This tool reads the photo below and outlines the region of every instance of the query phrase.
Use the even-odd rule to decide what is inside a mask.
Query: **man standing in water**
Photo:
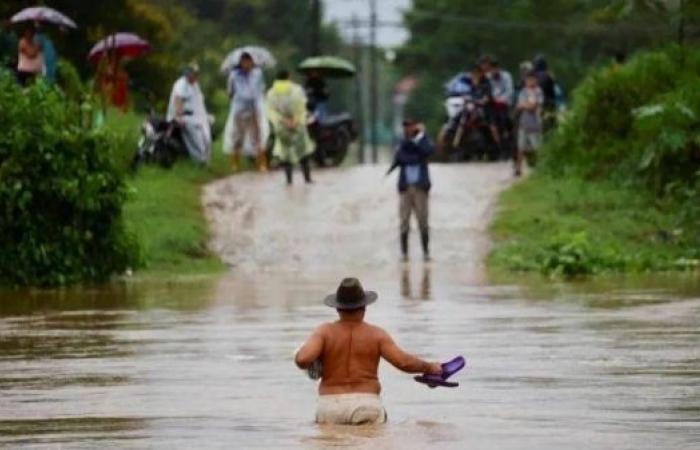
[[[429,192],[431,188],[431,182],[428,167],[428,160],[434,150],[434,145],[426,135],[424,126],[416,121],[408,119],[403,122],[404,136],[397,149],[393,163],[387,175],[397,168],[400,168],[398,187],[400,195],[400,242],[403,261],[408,261],[409,250],[408,246],[411,216],[415,213],[419,226],[424,257],[426,261],[430,260],[429,239]]]
[[[386,423],[387,415],[380,398],[381,385],[378,380],[378,367],[381,356],[399,370],[410,373],[442,374],[442,364],[427,362],[406,353],[396,345],[388,333],[382,329],[364,322],[366,306],[375,302],[378,296],[375,292],[365,292],[360,282],[353,277],[342,281],[336,293],[327,297],[324,303],[338,311],[339,321],[320,325],[295,355],[295,364],[302,369],[310,369],[320,363],[322,370],[316,417],[316,423],[354,425]]]

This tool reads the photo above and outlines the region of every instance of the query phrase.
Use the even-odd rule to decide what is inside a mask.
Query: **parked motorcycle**
[[[313,117],[308,126],[310,137],[315,142],[316,148],[314,155],[314,159],[320,167],[333,166],[339,166],[344,160],[348,152],[350,144],[359,137],[351,115],[347,113],[335,114],[321,119]]]
[[[182,137],[180,128],[176,121],[167,121],[151,113],[141,126],[141,137],[140,137],[137,150],[132,160],[131,169],[135,171],[141,164],[157,164],[164,168],[170,168],[179,157],[186,158],[187,152]]]
[[[446,100],[446,107],[448,111],[448,122],[444,125],[440,135],[439,144],[439,153],[445,160],[453,162],[488,159],[492,161],[498,159],[499,149],[494,140],[491,129],[486,119],[485,107],[470,96],[451,97]]]

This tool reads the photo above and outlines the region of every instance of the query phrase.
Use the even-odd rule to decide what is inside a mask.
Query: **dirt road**
[[[214,183],[205,188],[204,201],[213,232],[211,247],[229,266],[244,270],[276,269],[289,270],[302,269],[306,271],[345,266],[372,268],[396,262],[399,258],[396,175],[384,178],[385,166],[358,166],[350,168],[316,171],[314,186],[304,186],[298,174],[295,187],[286,187],[281,173],[259,174],[249,173],[232,177]],[[431,196],[431,220],[434,263],[457,263],[471,270],[479,268],[488,246],[488,240],[485,232],[498,194],[512,179],[509,165],[503,164],[431,165],[434,186]],[[414,232],[412,236],[412,252],[417,258],[419,248],[418,235]]]

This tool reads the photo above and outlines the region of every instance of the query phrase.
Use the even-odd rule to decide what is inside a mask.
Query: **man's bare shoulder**
[[[378,326],[365,322],[364,321],[364,325],[367,327],[367,331],[371,334],[378,339],[382,339],[389,336],[388,332],[382,328]]]
[[[317,334],[324,335],[331,331],[334,328],[335,324],[334,322],[327,322],[319,325],[315,328],[314,333]]]

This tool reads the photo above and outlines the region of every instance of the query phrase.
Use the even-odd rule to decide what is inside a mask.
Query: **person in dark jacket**
[[[556,83],[549,69],[548,63],[546,59],[543,55],[538,55],[533,59],[534,70],[536,74],[540,88],[544,96],[543,113],[544,131],[546,132],[552,129],[556,126]]]
[[[434,151],[434,144],[426,135],[423,125],[414,120],[405,120],[403,124],[404,132],[404,138],[397,147],[393,163],[387,175],[399,168],[398,190],[400,194],[400,234],[401,250],[404,261],[408,260],[408,244],[411,215],[415,214],[419,226],[424,257],[426,261],[430,259],[429,242],[429,192],[431,188],[431,183],[428,165],[428,159]]]

